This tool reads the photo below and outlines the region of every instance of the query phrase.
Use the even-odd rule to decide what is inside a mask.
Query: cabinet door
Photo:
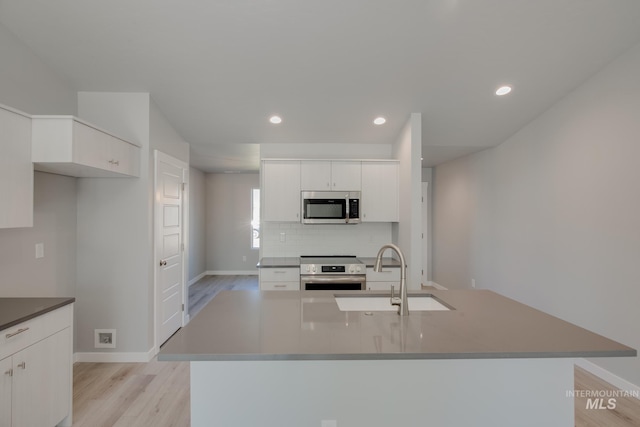
[[[78,164],[101,169],[110,169],[109,156],[109,149],[110,139],[109,135],[103,133],[81,123],[73,121],[73,162]]]
[[[331,162],[327,161],[301,161],[301,191],[327,191],[331,190]]]
[[[332,190],[339,191],[361,191],[361,162],[357,161],[335,161],[331,163],[331,170]]]
[[[12,378],[13,374],[12,367],[12,357],[8,357],[0,361],[0,427],[11,427],[11,420],[12,412],[11,408],[12,402]]]
[[[12,414],[12,422],[14,426],[31,427],[54,426],[64,419],[68,414],[70,408],[71,388],[71,346],[70,329],[67,328],[13,355]]]
[[[264,221],[296,222],[300,220],[301,205],[300,198],[300,161],[274,161],[268,160],[263,162],[262,169],[263,208],[262,217]]]
[[[0,150],[2,154],[0,158],[0,202],[0,228],[33,227],[33,165],[31,159],[31,118],[0,107]]]
[[[398,162],[362,162],[362,193],[361,200],[362,222],[397,222],[399,218],[398,204],[399,192]]]

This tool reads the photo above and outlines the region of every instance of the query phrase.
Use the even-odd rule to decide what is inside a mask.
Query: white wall
[[[206,203],[205,180],[205,174],[191,166],[189,173],[189,247],[188,274],[188,280],[190,281],[206,271]]]
[[[0,23],[0,56],[1,60],[0,73],[0,103],[7,105],[31,114],[76,114],[76,94],[72,87],[57,75],[8,30]]]
[[[352,225],[333,225],[329,224],[317,225],[304,225],[300,223],[262,223],[263,229],[262,233],[263,257],[296,257],[302,255],[355,255],[363,257],[374,257],[381,246],[391,242],[392,238],[390,223],[364,223]],[[283,243],[280,237],[283,232],[285,236]],[[391,252],[385,255],[390,256]]]
[[[612,63],[500,146],[435,168],[434,179],[434,281],[451,288],[467,287],[471,278],[475,278],[479,287],[491,289],[635,348],[639,350],[640,298],[640,192],[638,188],[640,181],[640,78],[640,43]],[[636,358],[601,358],[592,361],[634,384],[640,384],[640,360]]]
[[[105,178],[78,178],[78,232],[77,305],[76,309],[77,329],[77,352],[94,352],[94,329],[117,329],[117,352],[132,352],[145,353],[153,346],[153,338],[148,334],[152,315],[148,301],[152,282],[150,271],[152,256],[151,246],[150,193],[149,123],[150,107],[149,95],[144,93],[131,94],[80,92],[78,96],[79,117],[142,145],[140,178],[109,179]]]
[[[75,296],[76,238],[76,180],[72,178],[44,173],[36,172],[34,182],[35,191],[34,198],[34,224],[33,228],[0,229],[0,297],[20,297]],[[35,243],[44,243],[44,258],[35,259]]]
[[[251,201],[253,188],[259,188],[259,174],[255,173],[229,174],[215,174],[206,174],[205,182],[206,216],[206,239],[207,271],[222,272],[253,273],[257,275],[258,249],[251,249]]]
[[[34,224],[33,228],[0,229],[0,296],[75,296],[76,240],[76,180],[72,178],[36,172],[34,182]],[[75,114],[76,108],[75,92],[43,63],[21,42],[12,35],[4,26],[0,25],[0,103],[19,109],[31,114],[43,113],[54,114]],[[45,258],[35,259],[35,243],[44,243]]]
[[[403,252],[407,266],[407,281],[409,289],[419,289],[421,284],[422,250],[421,232],[422,228],[421,207],[421,144],[421,113],[412,113],[407,123],[393,145],[394,158],[400,160],[400,169],[399,184],[400,190],[399,207],[400,221],[393,225],[393,240]]]
[[[141,159],[140,178],[106,179],[86,178],[78,179],[78,245],[77,292],[78,304],[76,309],[77,327],[77,351],[94,353],[93,332],[95,328],[117,329],[117,348],[112,351],[136,354],[141,358],[154,346],[153,231],[153,149],[163,149],[186,163],[189,159],[188,145],[181,139],[154,104],[147,93],[126,93],[80,92],[78,96],[78,116],[141,145]]]

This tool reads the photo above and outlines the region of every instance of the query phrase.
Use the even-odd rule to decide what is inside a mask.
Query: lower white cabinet
[[[382,291],[391,290],[391,286],[395,286],[396,294],[399,290],[400,276],[400,267],[384,267],[382,272],[375,272],[370,266],[366,272],[366,286],[367,290],[378,290]]]
[[[260,268],[260,290],[300,290],[300,268],[292,268],[286,267],[284,268]]]
[[[67,418],[70,426],[72,387],[72,303],[39,317],[2,331],[0,343],[0,404],[0,427],[54,427]]]

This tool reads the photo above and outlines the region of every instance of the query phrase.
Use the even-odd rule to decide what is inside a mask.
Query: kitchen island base
[[[227,361],[191,361],[191,422],[193,427],[218,426],[319,427],[322,420],[336,420],[339,427],[353,426],[384,427],[395,425],[407,427],[442,426],[574,426],[574,401],[567,392],[574,389],[573,358],[501,359],[409,360],[307,360]]]

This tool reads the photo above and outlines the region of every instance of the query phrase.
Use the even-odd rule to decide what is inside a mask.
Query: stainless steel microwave
[[[302,203],[302,209],[301,220],[303,224],[356,224],[360,223],[360,191],[326,191],[322,192],[318,191],[302,191],[301,197]]]

